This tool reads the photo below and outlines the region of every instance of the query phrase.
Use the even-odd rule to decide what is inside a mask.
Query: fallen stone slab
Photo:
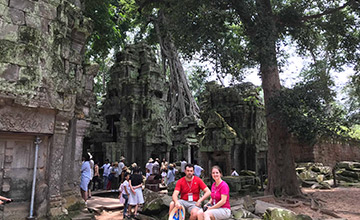
[[[270,203],[259,200],[254,201],[256,202],[255,207],[255,212],[253,213],[258,214],[264,214],[268,208],[277,208],[284,209],[286,208]]]

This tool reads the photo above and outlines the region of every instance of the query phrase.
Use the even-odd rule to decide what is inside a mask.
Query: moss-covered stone
[[[41,38],[41,34],[39,30],[28,26],[20,26],[19,29],[19,39],[21,43],[38,45],[40,44],[42,40]]]
[[[278,208],[268,208],[264,214],[263,219],[266,220],[297,220],[296,218],[296,214],[293,212],[292,211]]]

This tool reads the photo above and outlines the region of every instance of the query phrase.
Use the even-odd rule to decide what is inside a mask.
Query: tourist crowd
[[[81,168],[81,180],[80,187],[82,196],[85,202],[91,195],[90,189],[95,190],[99,189],[110,190],[119,190],[119,198],[121,203],[124,204],[124,219],[138,215],[138,209],[139,205],[144,203],[142,191],[144,180],[156,176],[161,178],[161,183],[164,187],[178,179],[176,183],[169,210],[169,215],[173,215],[183,208],[190,212],[190,220],[201,219],[209,220],[212,219],[227,219],[231,216],[229,198],[229,187],[227,183],[222,180],[222,172],[219,166],[212,167],[211,174],[214,181],[215,181],[210,190],[200,178],[204,170],[195,160],[193,164],[188,164],[184,158],[180,161],[180,170],[178,170],[175,163],[169,163],[164,159],[160,162],[159,158],[154,159],[150,157],[144,168],[145,173],[141,173],[141,169],[135,162],[128,166],[125,165],[125,158],[121,157],[119,162],[110,163],[107,158],[100,168],[97,162],[92,160],[91,155],[88,154],[83,157],[83,162]],[[210,196],[210,200],[201,208],[201,203],[205,201]],[[232,170],[232,175],[238,175],[235,170]],[[205,192],[200,197],[200,191]],[[102,170],[102,179],[99,171]],[[134,210],[132,214],[130,210]]]

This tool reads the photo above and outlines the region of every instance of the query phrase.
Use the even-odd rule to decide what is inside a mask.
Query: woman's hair
[[[133,168],[133,173],[139,173],[140,171],[139,166],[138,168],[137,166]]]
[[[84,154],[83,157],[85,161],[89,161],[90,160],[90,156],[88,154]]]
[[[216,165],[214,166],[212,166],[211,171],[214,169],[217,169],[222,176],[222,171],[220,167]]]
[[[124,174],[124,178],[125,178],[131,174],[127,172]]]

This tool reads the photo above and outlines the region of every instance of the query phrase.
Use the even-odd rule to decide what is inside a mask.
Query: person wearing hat
[[[108,187],[107,186],[109,180],[108,177],[110,173],[110,169],[111,171],[110,166],[111,166],[109,162],[109,159],[106,159],[105,162],[105,164],[101,165],[103,166],[99,168],[102,169],[103,169],[103,188],[104,190]]]
[[[119,187],[119,177],[118,162],[114,162],[114,164],[112,168],[111,173],[113,174],[113,178],[111,182],[111,189],[118,189]]]
[[[151,158],[149,158],[149,160],[145,167],[148,171],[149,169],[150,176],[152,174],[153,162],[155,161]]]
[[[123,167],[126,165],[124,163],[125,157],[121,156],[120,158],[120,162],[118,164],[119,180],[119,183],[122,183],[124,180],[124,173],[121,171],[123,171]]]
[[[168,185],[173,182],[175,181],[175,170],[173,164],[170,164],[169,167],[167,175],[167,183]]]

